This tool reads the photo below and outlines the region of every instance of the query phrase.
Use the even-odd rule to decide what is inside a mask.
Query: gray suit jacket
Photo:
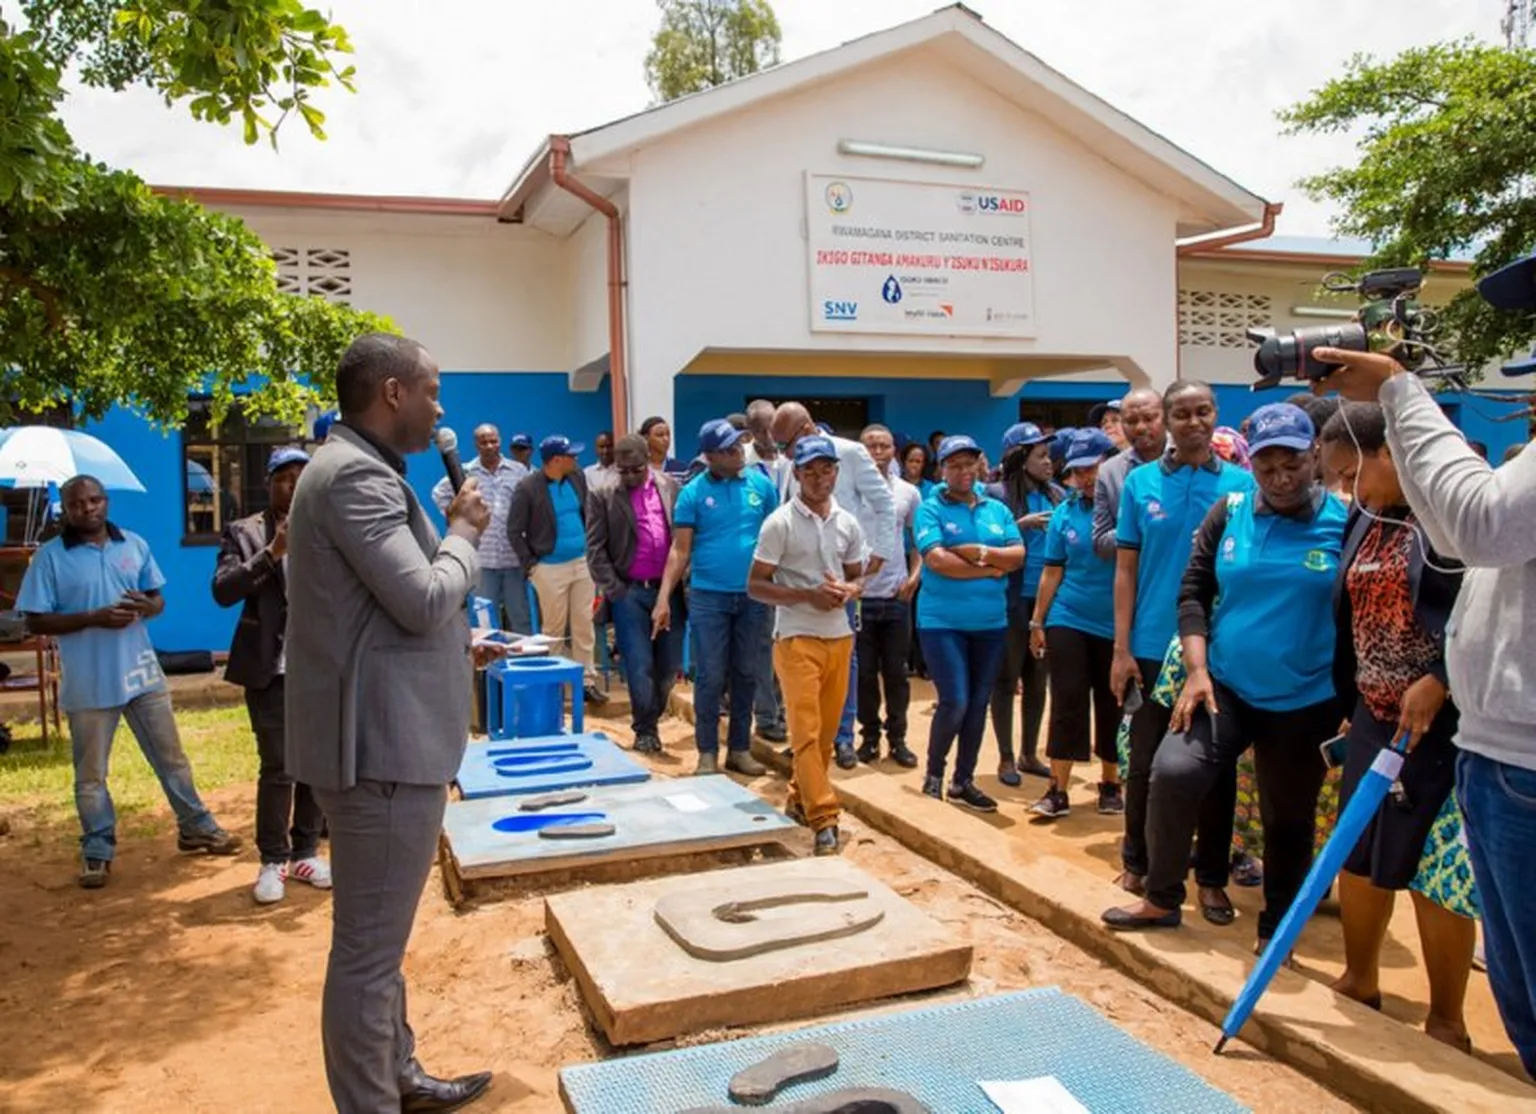
[[[475,546],[460,537],[442,539],[404,479],[356,432],[338,423],[303,474],[290,512],[286,696],[287,772],[297,781],[320,789],[345,790],[364,780],[445,786],[455,776],[465,748],[470,719],[473,677],[466,599],[479,574]]]

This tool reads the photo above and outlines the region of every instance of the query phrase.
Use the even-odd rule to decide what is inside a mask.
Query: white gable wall
[[[1026,113],[931,54],[915,52],[821,87],[658,141],[632,157],[628,222],[629,297],[634,411],[671,413],[671,378],[704,349],[925,353],[1007,356],[1104,355],[1160,384],[1172,380],[1175,364],[1175,204],[1102,161],[1039,116]],[[1031,222],[1038,337],[1033,340],[825,334],[810,332],[804,218],[805,171],[1029,191],[1034,210]],[[987,162],[980,171],[841,155],[835,150],[841,138],[983,154]]]

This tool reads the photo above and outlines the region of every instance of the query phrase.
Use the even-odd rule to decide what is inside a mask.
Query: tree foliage
[[[657,0],[663,18],[645,62],[647,82],[659,100],[665,102],[751,74],[778,63],[781,32],[775,15],[767,0]]]
[[[1481,275],[1536,248],[1536,53],[1467,41],[1412,49],[1385,63],[1361,54],[1353,57],[1342,75],[1279,115],[1289,134],[1360,132],[1359,162],[1304,178],[1300,184],[1312,197],[1338,202],[1344,214],[1334,222],[1339,233],[1368,239],[1376,252],[1366,265],[1422,265],[1460,252],[1475,251],[1474,273]],[[1536,316],[1493,311],[1470,289],[1443,307],[1440,343],[1474,369],[1529,345],[1536,334]]]
[[[277,291],[275,267],[263,242],[236,219],[154,192],[133,174],[103,166],[78,150],[58,114],[66,68],[87,85],[116,89],[145,84],[204,121],[242,123],[246,143],[271,138],[293,113],[320,139],[325,118],[311,96],[332,81],[351,89],[351,69],[338,69],[335,58],[351,51],[344,30],[293,0],[23,0],[23,26],[0,22],[0,370],[4,409],[34,410],[67,401],[81,417],[99,417],[115,404],[126,403],[159,423],[175,424],[185,416],[189,393],[212,392],[217,417],[238,389],[250,390],[250,410],[294,421],[329,392],[339,354],[359,332],[392,327],[382,317]]]

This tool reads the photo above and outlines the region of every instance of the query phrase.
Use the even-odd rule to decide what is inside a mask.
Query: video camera
[[[1417,268],[1397,268],[1371,272],[1356,280],[1339,271],[1323,276],[1322,288],[1335,293],[1357,293],[1365,302],[1352,320],[1335,324],[1303,327],[1281,335],[1271,328],[1249,328],[1246,337],[1259,345],[1253,363],[1259,378],[1255,390],[1279,385],[1287,376],[1310,383],[1327,377],[1337,366],[1323,363],[1312,355],[1316,349],[1326,347],[1388,353],[1407,369],[1415,370],[1428,352],[1428,342],[1437,324],[1434,312],[1421,306],[1416,299],[1424,278]]]

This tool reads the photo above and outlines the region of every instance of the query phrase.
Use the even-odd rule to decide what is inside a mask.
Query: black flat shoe
[[[459,1109],[478,1099],[488,1088],[492,1080],[492,1072],[482,1072],[450,1079],[439,1079],[428,1075],[414,1059],[407,1074],[401,1081],[401,1114],[432,1114]]]
[[[1050,767],[1035,757],[1027,757],[1018,763],[1018,767],[1021,772],[1030,776],[1045,778],[1049,778],[1051,774]]]
[[[835,747],[835,760],[838,767],[845,770],[850,770],[857,767],[859,761],[852,744],[844,744]]]
[[[1121,931],[1133,931],[1157,928],[1175,928],[1181,925],[1181,910],[1174,910],[1155,917],[1132,915],[1119,907],[1107,909],[1101,916],[1101,920],[1110,928]]]
[[[1006,762],[999,765],[997,777],[1000,783],[1006,787],[1015,788],[1022,785],[1022,777],[1016,765],[1011,762]]]
[[[1235,910],[1228,898],[1222,893],[1220,903],[1206,901],[1203,894],[1199,902],[1199,907],[1203,918],[1213,925],[1223,927],[1231,925],[1235,919]]]
[[[918,756],[904,744],[892,744],[890,752],[890,758],[903,768],[915,768],[919,763]]]

